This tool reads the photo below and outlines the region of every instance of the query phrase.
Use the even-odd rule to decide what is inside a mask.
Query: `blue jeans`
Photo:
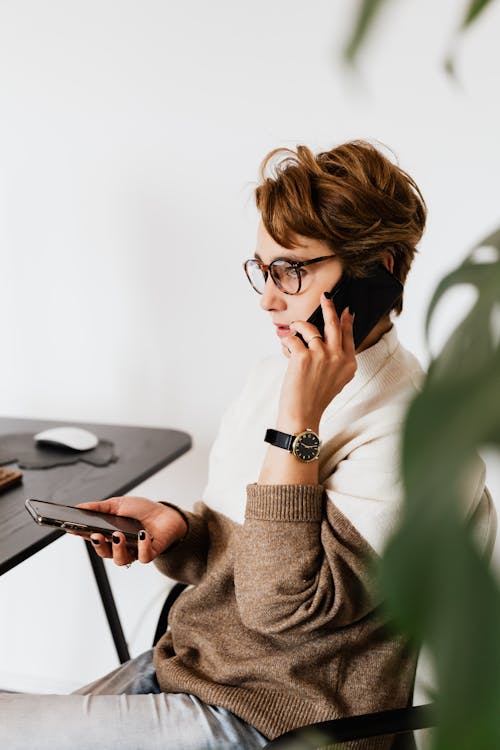
[[[99,679],[68,695],[0,694],[0,733],[3,747],[13,750],[142,750],[224,750],[244,748],[250,750],[264,747],[268,740],[254,728],[224,708],[205,704],[194,695],[180,693],[170,694],[162,693],[158,684],[152,660],[152,648]]]

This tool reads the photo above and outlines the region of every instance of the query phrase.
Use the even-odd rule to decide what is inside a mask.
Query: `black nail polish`
[[[95,539],[92,538],[91,540],[94,545],[98,545],[100,544],[99,540]]]
[[[118,544],[120,543],[120,539],[117,535],[113,534],[112,537],[112,539],[113,543]]]
[[[146,539],[146,534],[144,530],[141,530],[139,533],[139,538],[142,542],[143,541]]]

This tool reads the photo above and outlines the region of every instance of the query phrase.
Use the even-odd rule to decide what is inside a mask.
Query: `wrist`
[[[257,484],[294,484],[315,485],[319,483],[319,462],[315,460],[308,462],[301,461],[291,453],[279,447],[273,445],[269,445],[263,463]]]
[[[320,417],[309,417],[299,418],[284,416],[278,416],[276,427],[277,430],[290,434],[297,434],[304,431],[308,428],[319,434]]]
[[[159,504],[163,505],[168,513],[170,514],[170,522],[172,526],[173,536],[172,542],[169,546],[182,542],[188,534],[189,528],[189,523],[187,518],[183,511],[173,504],[172,504],[167,501],[159,501]]]

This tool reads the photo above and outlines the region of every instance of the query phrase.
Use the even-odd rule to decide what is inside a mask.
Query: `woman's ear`
[[[384,253],[383,263],[387,269],[391,274],[393,273],[394,263],[394,259],[393,255],[389,252]]]

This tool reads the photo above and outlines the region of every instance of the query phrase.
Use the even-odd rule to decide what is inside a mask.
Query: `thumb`
[[[111,498],[101,501],[94,501],[81,503],[75,506],[77,508],[118,515],[127,515],[122,511],[120,513],[120,498]]]

